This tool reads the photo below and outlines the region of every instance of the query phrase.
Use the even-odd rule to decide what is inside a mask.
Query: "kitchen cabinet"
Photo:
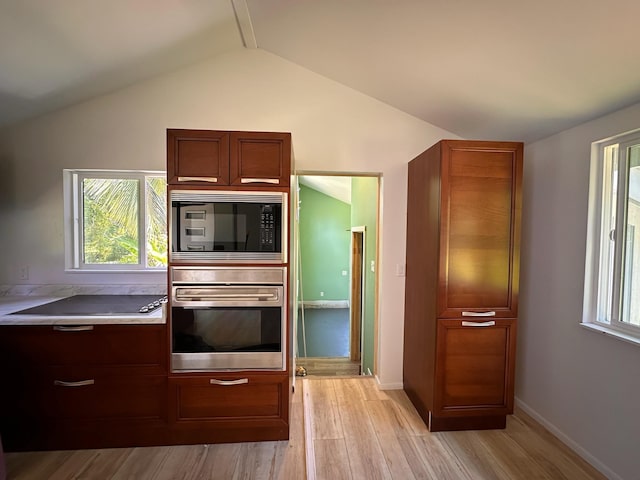
[[[507,414],[512,414],[518,299],[523,144],[518,142],[501,142],[442,140],[408,163],[408,186],[404,353],[403,373],[405,390],[431,431],[490,428],[504,428]]]
[[[248,132],[175,129],[167,129],[167,179],[169,184],[206,187],[219,187],[241,189],[288,188],[291,169],[291,133],[265,132]]]
[[[167,438],[167,410],[166,325],[100,325],[40,326],[0,326],[0,373],[7,388],[0,397],[0,429],[7,450],[27,450],[114,447],[157,444]]]
[[[285,440],[289,438],[289,411],[290,379],[287,373],[260,372],[215,373],[205,374],[185,374],[169,376],[169,405],[173,436],[176,443],[212,443],[246,441]]]

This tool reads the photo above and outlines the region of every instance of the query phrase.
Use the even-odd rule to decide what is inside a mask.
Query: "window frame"
[[[590,173],[588,217],[585,271],[585,281],[582,326],[640,346],[640,327],[620,320],[623,296],[629,293],[625,291],[624,270],[627,259],[625,255],[627,244],[627,204],[629,200],[629,147],[640,144],[640,129],[592,143]],[[605,198],[606,181],[612,184],[611,179],[614,170],[617,170],[616,186],[617,190],[615,206]],[[608,259],[603,260],[603,252],[610,250],[602,244],[606,240],[605,229],[612,233],[617,240],[622,240],[614,246],[612,255],[608,253]],[[614,152],[610,159],[606,155],[607,149],[611,147]],[[605,292],[602,286],[603,282],[609,282]],[[607,210],[616,216],[611,220],[611,215],[606,215]],[[601,306],[606,301],[606,310]]]
[[[147,252],[147,238],[146,234],[148,221],[146,195],[146,177],[164,177],[166,182],[166,171],[143,170],[78,169],[63,169],[64,213],[65,272],[96,273],[115,273],[166,272],[167,266],[150,267],[146,266]],[[83,192],[81,186],[84,178],[122,179],[138,181],[141,188],[138,188],[138,262],[134,264],[90,264],[84,263]]]

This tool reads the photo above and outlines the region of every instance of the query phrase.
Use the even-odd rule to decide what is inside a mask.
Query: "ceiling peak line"
[[[257,49],[257,43],[246,0],[231,0],[237,24],[245,47],[251,49]]]

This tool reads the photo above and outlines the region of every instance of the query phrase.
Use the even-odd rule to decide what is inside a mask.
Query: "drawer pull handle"
[[[251,183],[265,183],[278,185],[279,183],[279,179],[257,178],[242,178],[241,181],[242,184]]]
[[[93,331],[94,327],[93,325],[68,326],[65,326],[57,325],[52,328],[56,331],[67,332]]]
[[[92,385],[95,383],[94,379],[90,379],[86,380],[73,382],[69,382],[58,380],[54,380],[53,384],[57,386],[70,387],[78,387]]]
[[[212,183],[218,183],[218,178],[216,177],[197,177],[183,176],[179,176],[178,179],[179,182],[196,181]]]
[[[461,316],[472,317],[494,317],[497,313],[494,311],[480,312],[463,311]]]
[[[249,383],[249,382],[248,378],[241,378],[243,379],[231,380],[228,381],[215,379],[210,379],[210,384],[215,385],[225,386],[229,386],[245,384]]]
[[[479,322],[462,321],[462,326],[475,327],[486,327],[495,326],[496,322],[492,320],[493,321]]]

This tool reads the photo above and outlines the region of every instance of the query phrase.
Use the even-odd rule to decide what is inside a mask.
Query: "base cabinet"
[[[61,329],[50,326],[0,326],[0,373],[5,388],[0,396],[0,432],[6,450],[33,450],[99,448],[159,444],[167,441],[167,384],[165,347],[166,325],[87,325]]]
[[[180,444],[215,443],[285,440],[289,438],[289,410],[291,386],[287,372],[247,372],[204,374],[168,374],[166,367],[166,325],[96,325],[91,328],[55,329],[51,326],[0,326],[0,376],[5,387],[0,398],[0,431],[5,449],[11,451],[99,448]]]

